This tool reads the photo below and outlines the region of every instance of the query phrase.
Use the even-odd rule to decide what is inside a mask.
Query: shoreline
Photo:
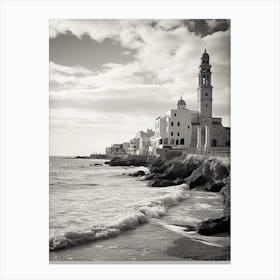
[[[196,261],[218,261],[219,263],[223,261],[229,261],[230,257],[230,251],[229,247],[217,247],[206,245],[183,236],[175,232],[158,225],[151,223],[146,223],[134,229],[112,238],[82,245],[75,247],[49,253],[49,264],[86,262],[91,263],[100,263],[131,262],[135,263],[140,262],[180,262],[184,263],[189,262]]]
[[[225,246],[215,247],[211,242],[195,240],[192,235],[187,234],[188,230],[180,221],[176,226],[173,222],[173,226],[181,227],[179,231],[172,229],[172,223],[170,228],[164,226],[159,223],[155,224],[150,222],[140,225],[133,229],[128,230],[117,236],[71,247],[59,250],[49,252],[49,260],[51,263],[64,262],[76,262],[83,261],[93,262],[142,261],[226,261],[230,261],[230,233],[229,231],[228,242]],[[150,173],[145,175],[141,180],[155,180],[150,176],[172,176],[173,180],[182,183],[198,183],[192,188],[195,193],[195,191],[212,192],[201,183],[211,184],[216,177],[228,172],[220,162],[205,160],[198,156],[199,162],[193,162],[193,157],[191,162],[186,158],[175,158],[171,160],[161,159],[161,166],[148,166]],[[217,225],[217,217],[210,217],[206,214],[203,221],[195,225],[192,230],[193,233],[202,237],[211,237],[220,232],[227,232],[230,220],[226,222],[226,227],[221,228],[221,223]],[[230,192],[227,193],[228,197],[225,203],[225,196],[221,191],[211,190],[213,192],[220,193],[224,199],[224,215],[228,213],[230,218]],[[134,158],[135,166],[144,166]],[[209,179],[205,181],[198,180],[206,177],[206,172]],[[201,228],[205,234],[200,235]],[[161,182],[166,178],[157,179]],[[230,182],[226,183],[229,190]],[[227,179],[230,173],[226,173]],[[198,177],[192,175],[195,173]],[[112,166],[120,166],[116,164]],[[191,173],[188,169],[192,169]],[[134,174],[126,174],[132,176]],[[149,185],[151,187],[158,187]],[[188,177],[192,178],[191,181]]]

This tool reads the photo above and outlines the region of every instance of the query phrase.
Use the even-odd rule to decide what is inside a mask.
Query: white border
[[[90,1],[1,1],[1,246],[1,279],[164,279],[279,279],[279,175],[279,48],[279,1],[156,1],[104,2]],[[232,26],[232,90],[232,210],[232,260],[230,265],[71,265],[49,265],[48,260],[48,22],[49,18],[230,18]]]

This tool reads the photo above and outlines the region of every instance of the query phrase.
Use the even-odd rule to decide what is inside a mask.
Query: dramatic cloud
[[[117,46],[123,48],[121,55],[133,56],[133,60],[122,63],[114,63],[109,60],[99,67],[89,69],[85,63],[78,65],[65,66],[57,64],[56,61],[50,61],[50,88],[51,126],[56,140],[50,142],[54,144],[61,135],[70,137],[79,132],[79,141],[84,141],[83,148],[78,150],[85,153],[90,152],[90,148],[102,152],[105,144],[110,144],[110,137],[116,141],[125,141],[133,137],[137,130],[153,126],[153,119],[176,105],[177,100],[181,95],[186,100],[188,108],[196,110],[197,73],[201,55],[205,47],[210,55],[213,75],[212,79],[214,88],[213,93],[214,102],[213,111],[215,115],[225,117],[226,125],[229,125],[230,39],[229,22],[221,20],[90,20],[50,20],[50,37],[54,40],[62,34],[73,34],[79,38],[86,35],[101,44],[109,39]],[[86,140],[85,134],[94,129],[95,145]],[[52,152],[57,154],[61,146],[56,145]],[[108,142],[104,143],[105,132],[100,130],[106,130],[106,138]]]

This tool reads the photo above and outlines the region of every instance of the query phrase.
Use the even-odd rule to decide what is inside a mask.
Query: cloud
[[[179,97],[183,96],[187,103],[187,107],[193,110],[197,109],[196,101],[198,80],[197,74],[202,52],[206,48],[210,55],[212,67],[213,95],[214,99],[213,110],[216,116],[224,116],[228,118],[229,112],[230,92],[229,88],[230,80],[230,32],[228,28],[224,31],[212,31],[221,29],[222,22],[215,20],[203,21],[203,26],[209,31],[202,36],[196,34],[199,30],[197,21],[191,21],[173,20],[76,20],[50,21],[50,36],[55,37],[62,33],[66,34],[70,32],[79,38],[86,33],[94,40],[101,42],[106,38],[110,38],[127,49],[133,50],[134,61],[123,63],[105,63],[97,71],[92,71],[81,65],[69,67],[50,62],[50,89],[51,127],[58,133],[65,130],[86,133],[86,129],[96,129],[96,134],[103,135],[100,130],[105,129],[116,131],[114,126],[117,122],[118,131],[122,131],[126,137],[134,137],[132,132],[152,126],[154,118],[165,113],[169,108],[174,108]]]

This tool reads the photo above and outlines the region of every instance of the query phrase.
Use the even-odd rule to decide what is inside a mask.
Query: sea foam
[[[182,184],[174,187],[172,187],[172,192],[164,195],[159,196],[150,200],[146,199],[135,206],[135,210],[128,214],[119,218],[114,222],[105,226],[96,226],[89,229],[85,231],[78,232],[74,231],[69,231],[59,236],[55,236],[49,239],[49,250],[53,251],[78,245],[103,239],[105,239],[119,235],[123,232],[134,228],[141,224],[148,222],[150,218],[159,218],[165,216],[168,208],[176,205],[180,202],[190,197],[190,195],[186,193],[186,184]]]

